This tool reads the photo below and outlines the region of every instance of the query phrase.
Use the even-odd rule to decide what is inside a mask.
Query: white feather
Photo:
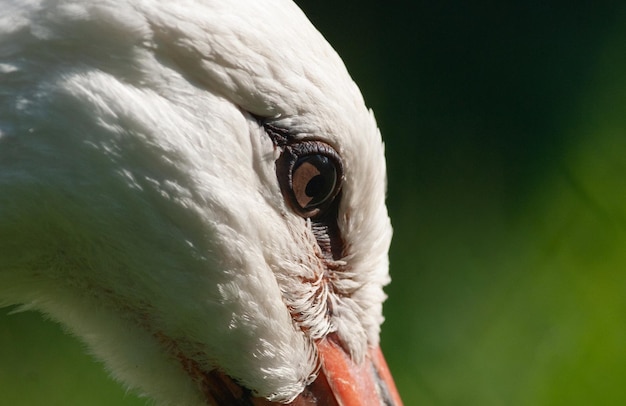
[[[311,340],[335,330],[356,359],[362,358],[368,345],[376,345],[382,317],[383,285],[388,282],[387,255],[391,231],[384,202],[386,185],[383,146],[374,119],[338,56],[294,4],[285,0],[247,1],[0,1],[0,149],[0,303],[25,305],[45,312],[82,338],[118,379],[166,404],[203,404],[203,398],[175,355],[184,354],[206,370],[218,367],[260,396],[283,401],[294,398],[314,376],[317,359]],[[337,221],[346,245],[345,267],[332,278],[333,288],[318,289],[324,270],[309,223],[291,211],[283,199],[274,171],[278,151],[253,116],[274,117],[276,123],[290,128],[296,137],[321,139],[333,146],[343,158],[346,179]],[[302,317],[294,322],[288,308],[302,309]],[[325,310],[332,303],[332,316]]]

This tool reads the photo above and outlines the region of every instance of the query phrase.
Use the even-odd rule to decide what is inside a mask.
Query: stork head
[[[48,313],[87,343],[118,379],[165,404],[235,404],[235,399],[250,397],[247,404],[400,404],[378,346],[385,286],[389,281],[387,253],[392,232],[385,205],[386,174],[382,141],[374,119],[338,56],[295,5],[286,0],[244,1],[73,0],[18,2],[0,0],[0,207],[0,304],[19,304]],[[352,403],[358,395],[368,402]]]

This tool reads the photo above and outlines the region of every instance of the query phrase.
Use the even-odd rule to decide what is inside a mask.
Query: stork
[[[164,405],[398,405],[402,404],[378,346],[385,286],[389,282],[387,254],[392,232],[385,204],[386,174],[383,146],[376,122],[340,58],[290,0],[0,0],[0,305],[16,305],[46,313],[87,344],[117,380]]]

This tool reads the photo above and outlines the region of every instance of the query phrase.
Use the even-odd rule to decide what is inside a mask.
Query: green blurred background
[[[389,172],[389,208],[395,231],[390,257],[393,282],[389,287],[381,343],[406,405],[626,405],[626,95],[626,2],[593,2],[549,3],[536,1],[415,1],[411,2],[300,0],[299,4],[340,53],[375,113],[386,142]],[[146,403],[112,382],[75,339],[65,336],[59,327],[32,313],[7,315],[6,309],[0,310],[0,405],[142,405]]]

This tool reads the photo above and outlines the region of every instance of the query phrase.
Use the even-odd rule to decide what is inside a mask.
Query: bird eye
[[[321,205],[329,199],[333,193],[336,182],[337,172],[334,165],[327,156],[320,155],[312,155],[299,158],[295,163],[292,173],[292,187],[295,199],[299,206],[305,210],[310,210]]]
[[[343,175],[341,160],[335,150],[328,145],[318,141],[305,141],[297,144],[286,146],[277,163],[277,173],[282,191],[293,209],[303,217],[314,217],[320,215],[330,204],[339,192]]]

